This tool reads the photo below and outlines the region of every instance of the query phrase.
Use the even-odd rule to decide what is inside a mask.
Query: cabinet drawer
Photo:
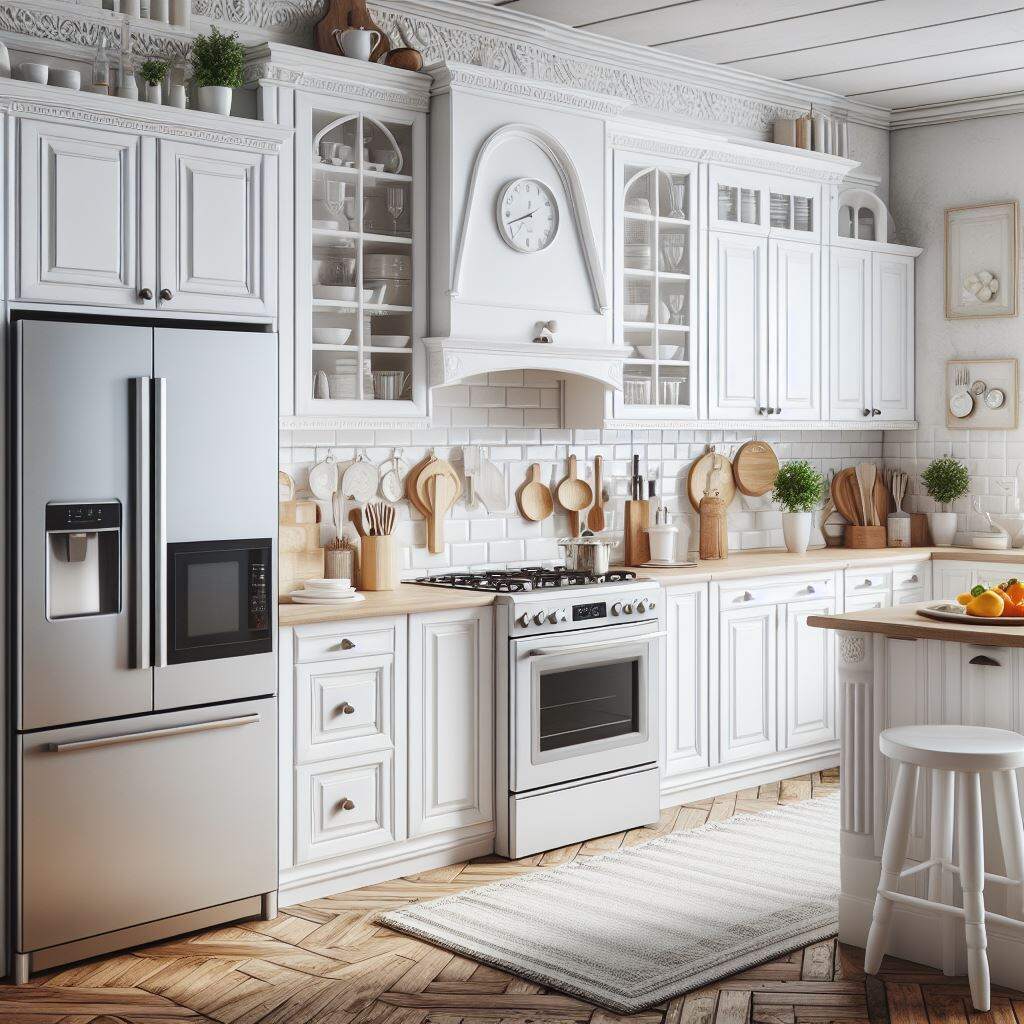
[[[720,607],[722,611],[729,609],[747,607],[756,607],[760,605],[786,603],[808,599],[817,599],[833,595],[835,589],[833,577],[829,575],[795,579],[771,580],[752,586],[723,586],[720,591]]]
[[[392,746],[394,742],[394,658],[390,653],[355,659],[328,661],[299,666],[296,670],[295,705],[295,758],[298,763],[314,762]]]
[[[924,588],[916,588],[896,591],[893,595],[893,606],[922,602],[926,600]]]
[[[395,813],[395,782],[394,755],[389,750],[296,768],[296,812],[295,847],[296,864],[355,852],[391,843],[404,838],[404,826]]]
[[[924,588],[927,580],[927,568],[918,566],[892,570],[892,587],[894,591],[898,591]]]
[[[337,658],[358,658],[395,652],[399,642],[399,631],[404,630],[405,618],[360,620],[350,623],[329,623],[318,626],[299,626],[295,628],[295,659],[297,663],[312,662]]]
[[[845,575],[845,594],[854,595],[889,588],[892,578],[891,570],[866,570],[848,569]]]

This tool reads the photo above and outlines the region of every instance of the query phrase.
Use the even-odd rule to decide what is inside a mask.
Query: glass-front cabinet
[[[421,341],[425,327],[425,136],[423,115],[345,103],[340,97],[299,95],[297,107],[296,214],[296,325],[295,408],[298,415],[394,421],[423,417],[427,406]]]
[[[697,165],[619,152],[615,154],[616,208],[615,255],[615,327],[617,340],[631,350],[624,367],[622,395],[615,398],[615,418],[670,421],[696,418],[698,409],[699,351],[697,216],[699,187]]]

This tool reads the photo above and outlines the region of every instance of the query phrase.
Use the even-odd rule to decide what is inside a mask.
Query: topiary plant
[[[145,82],[150,85],[155,86],[163,81],[167,73],[169,66],[169,62],[157,59],[146,59],[141,65],[140,71]]]
[[[773,501],[782,507],[783,511],[792,513],[813,511],[821,501],[824,484],[822,476],[806,461],[795,461],[783,465],[778,472],[775,482],[772,497]]]
[[[197,87],[216,86],[226,87],[234,89],[242,87],[245,55],[245,49],[238,41],[237,34],[224,35],[214,25],[209,35],[200,35],[194,41],[190,56],[191,69]]]
[[[966,466],[951,456],[945,456],[932,461],[922,474],[922,480],[930,497],[945,508],[967,494],[969,489],[969,475]]]

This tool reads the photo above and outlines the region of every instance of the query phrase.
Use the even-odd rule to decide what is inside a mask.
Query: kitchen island
[[[861,947],[866,944],[880,868],[882,846],[895,778],[895,766],[879,753],[878,736],[887,727],[916,724],[957,724],[987,726],[1024,732],[1024,627],[938,622],[916,614],[928,603],[808,618],[807,625],[837,631],[841,753],[841,884],[839,933],[841,941]],[[937,912],[897,905],[888,954],[939,968],[949,975],[966,974],[966,952],[962,924]],[[992,982],[1019,989],[1024,987],[1024,940],[993,922],[987,929]],[[928,860],[931,796],[928,774],[921,774],[906,866]],[[985,823],[985,871],[1004,872],[990,789],[983,783]],[[986,886],[986,908],[1011,916],[1004,886]],[[901,892],[927,897],[928,871],[903,880]],[[945,890],[943,902],[956,902],[960,894]]]

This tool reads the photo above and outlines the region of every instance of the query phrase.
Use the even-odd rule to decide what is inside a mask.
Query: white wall
[[[1005,511],[1006,499],[994,482],[1021,474],[1024,489],[1024,427],[1012,432],[946,430],[944,369],[949,358],[1022,357],[1024,328],[1020,317],[985,320],[946,320],[944,314],[944,210],[949,207],[1024,197],[1024,115],[1011,115],[894,131],[890,145],[891,211],[898,226],[900,240],[923,247],[916,273],[917,416],[922,428],[916,432],[890,432],[885,435],[884,454],[887,462],[900,463],[911,475],[912,508],[927,510],[933,507],[923,492],[918,474],[934,456],[951,453],[966,462],[972,478],[972,494],[981,494],[983,503],[990,511]],[[961,530],[984,528],[978,517],[969,517],[969,499],[959,505]]]

